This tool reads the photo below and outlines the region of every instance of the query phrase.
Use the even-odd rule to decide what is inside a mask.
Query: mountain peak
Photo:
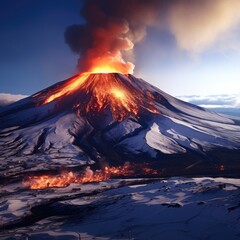
[[[144,81],[129,74],[111,73],[85,73],[69,78],[16,103],[5,107],[0,110],[0,150],[2,154],[0,158],[0,176],[34,169],[53,169],[94,164],[98,167],[107,163],[111,166],[117,164],[124,165],[126,161],[142,163],[146,162],[157,169],[163,175],[194,174],[201,174],[206,173],[219,175],[228,171],[234,173],[239,172],[240,136],[240,119],[232,119],[177,99]],[[10,167],[14,165],[14,169]]]
[[[74,103],[72,107],[80,112],[99,112],[108,108],[109,108],[114,119],[120,122],[130,116],[138,117],[139,111],[146,110],[152,113],[160,113],[155,106],[156,105],[154,97],[151,93],[140,89],[136,83],[138,80],[131,75],[118,73],[83,73],[72,78],[61,85],[51,88],[46,92],[36,94],[35,96],[40,97],[44,93],[45,98],[42,104],[47,104],[53,101],[58,101],[65,97],[74,96]]]

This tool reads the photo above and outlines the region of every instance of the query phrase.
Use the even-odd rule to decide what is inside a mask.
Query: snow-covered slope
[[[239,197],[240,193],[240,180],[227,178],[176,178],[164,179],[147,184],[146,179],[104,181],[100,183],[73,184],[63,189],[59,188],[39,190],[31,190],[23,189],[21,185],[16,183],[1,187],[0,192],[0,215],[1,219],[0,226],[0,239],[4,240],[17,239],[64,239],[68,240],[91,239],[104,240],[111,239],[128,240],[126,239],[151,240],[167,239],[176,240],[207,240],[211,239],[224,240],[238,240],[240,235],[240,227],[239,223],[240,207]]]
[[[67,93],[46,103],[46,99],[64,89],[76,76],[54,85],[27,98],[0,109],[0,176],[5,176],[31,170],[52,169],[98,163],[104,160],[111,164],[120,163],[127,161],[145,161],[152,162],[157,167],[167,170],[167,174],[171,174],[172,167],[176,175],[178,168],[180,174],[183,169],[192,169],[196,165],[203,164],[201,168],[209,167],[209,172],[215,174],[215,170],[224,164],[223,170],[240,168],[240,119],[227,117],[179,100],[165,93],[144,81],[131,75],[123,75],[116,73],[110,74],[92,74],[87,77],[84,84]],[[122,100],[122,93],[115,96],[115,102],[108,102],[109,95],[102,93],[108,90],[108,85],[122,87],[126,93],[131,94],[128,98],[131,103]],[[104,86],[100,96],[104,96],[103,105],[100,107],[96,93],[96,87],[104,81]],[[194,173],[202,173],[197,166]]]

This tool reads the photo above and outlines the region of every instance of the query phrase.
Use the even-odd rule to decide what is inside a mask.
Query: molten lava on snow
[[[153,113],[159,113],[159,111],[155,108],[153,99],[149,94],[145,93],[140,89],[133,85],[130,75],[126,74],[112,73],[83,73],[74,77],[59,88],[56,89],[47,96],[43,103],[46,104],[54,100],[58,100],[72,94],[81,95],[86,95],[80,101],[75,103],[73,107],[75,110],[79,110],[88,112],[93,111],[100,111],[109,108],[111,112],[114,119],[118,121],[122,121],[127,117],[131,115],[136,116],[138,115],[140,109],[145,109]]]
[[[103,170],[96,170],[95,172],[90,169],[90,167],[87,167],[84,173],[79,175],[72,172],[68,172],[62,173],[56,176],[52,175],[43,175],[29,176],[23,179],[23,185],[24,185],[31,189],[41,189],[59,187],[65,187],[72,183],[78,183],[78,184],[82,183],[99,182],[104,180],[108,180],[112,178],[121,177],[132,177],[138,175],[157,175],[160,173],[156,170],[152,169],[148,167],[146,163],[144,164],[132,164],[126,163],[122,166],[105,167]]]

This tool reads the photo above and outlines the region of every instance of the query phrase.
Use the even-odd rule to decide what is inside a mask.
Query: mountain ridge
[[[0,150],[2,154],[0,158],[1,176],[21,173],[23,171],[32,171],[74,167],[106,163],[111,165],[122,164],[127,161],[132,162],[149,162],[157,168],[164,169],[172,169],[167,174],[180,174],[192,165],[202,164],[206,167],[210,166],[210,171],[216,172],[221,165],[234,167],[239,166],[237,154],[240,153],[240,119],[226,117],[175,98],[144,81],[129,74],[109,73],[102,74],[89,74],[82,80],[82,75],[76,75],[66,80],[53,85],[29,97],[5,107],[0,110]],[[234,155],[233,164],[224,160],[219,152],[229,152],[228,156]],[[72,86],[76,88],[65,91]],[[105,80],[104,87],[100,86]]]

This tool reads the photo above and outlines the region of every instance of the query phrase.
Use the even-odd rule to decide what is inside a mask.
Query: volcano
[[[0,129],[0,176],[3,177],[39,171],[53,171],[61,169],[72,169],[90,166],[93,170],[109,166],[125,166],[131,164],[135,170],[141,172],[138,164],[147,164],[148,168],[157,170],[158,176],[193,175],[210,175],[214,176],[227,175],[239,176],[240,164],[240,119],[228,117],[182,101],[173,97],[144,81],[129,74],[111,73],[84,73],[72,77],[8,106],[1,108],[0,113],[1,124]],[[146,171],[151,175],[155,171]]]

